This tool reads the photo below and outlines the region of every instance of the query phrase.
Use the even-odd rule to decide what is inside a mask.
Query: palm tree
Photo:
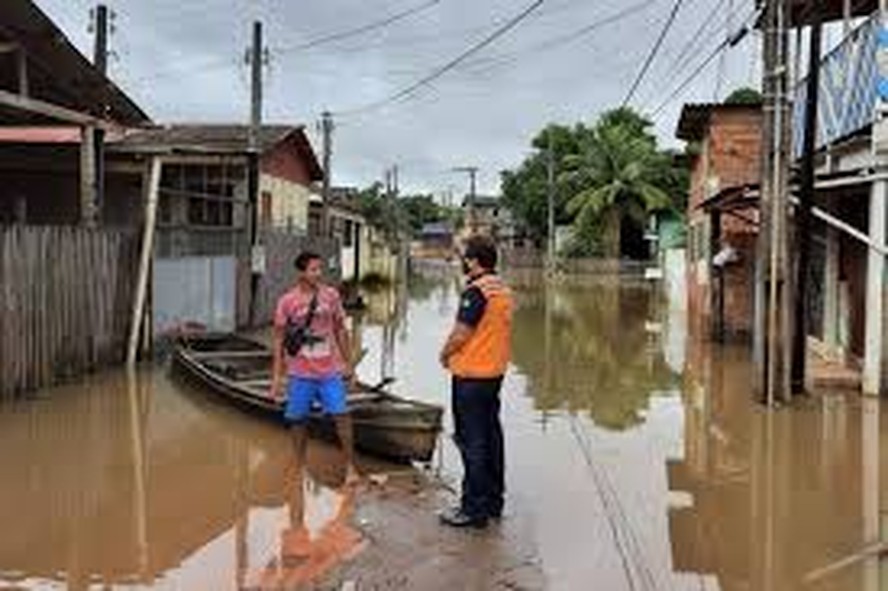
[[[619,258],[621,243],[621,224],[625,218],[643,226],[652,211],[669,208],[671,201],[666,181],[671,173],[671,163],[667,155],[657,150],[654,138],[636,124],[626,123],[625,117],[607,116],[581,141],[579,153],[567,159],[568,178],[576,187],[582,187],[568,203],[568,212],[575,216],[576,231],[587,236],[591,231],[603,233],[605,253],[610,257]]]

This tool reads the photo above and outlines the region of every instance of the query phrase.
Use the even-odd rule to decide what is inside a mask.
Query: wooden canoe
[[[283,403],[270,397],[271,350],[258,342],[228,334],[203,334],[181,337],[175,351],[173,367],[182,374],[243,407],[259,411],[283,422]],[[354,426],[355,445],[360,452],[401,462],[415,461],[426,462],[431,461],[442,426],[443,407],[398,397],[381,388],[362,384],[349,393],[348,405]],[[336,437],[332,419],[316,411],[312,415],[308,424],[312,433],[327,438]]]

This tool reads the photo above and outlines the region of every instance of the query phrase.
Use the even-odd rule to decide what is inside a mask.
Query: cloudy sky
[[[335,141],[334,182],[362,186],[381,178],[385,168],[396,163],[401,166],[402,190],[463,193],[468,182],[450,168],[467,165],[479,165],[481,191],[496,193],[500,169],[516,166],[529,151],[529,138],[547,122],[593,121],[598,113],[621,102],[673,6],[674,0],[544,0],[541,8],[510,33],[445,76],[405,100],[359,111],[399,92],[481,40],[530,4],[532,0],[440,0],[424,10],[386,27],[307,49],[298,46],[329,35],[368,25],[427,3],[421,0],[107,0],[116,15],[111,76],[159,122],[224,122],[247,121],[249,90],[244,56],[254,18],[264,21],[270,58],[265,114],[266,121],[314,125],[324,109],[339,113]],[[737,26],[752,14],[753,0],[685,0],[672,29],[632,104],[651,114],[723,39],[729,22]],[[659,136],[670,145],[682,101],[709,101],[739,85],[759,85],[759,36],[753,35],[717,61],[654,118]],[[91,55],[90,0],[36,0],[83,52]],[[686,46],[696,30],[705,24],[705,32],[697,46]],[[590,26],[620,14],[622,18],[596,28]]]

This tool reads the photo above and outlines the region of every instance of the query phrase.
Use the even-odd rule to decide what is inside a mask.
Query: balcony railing
[[[820,148],[852,135],[866,128],[874,122],[879,94],[880,77],[877,57],[880,47],[880,35],[882,28],[881,14],[876,12],[856,29],[835,48],[824,57],[821,64],[820,83],[818,106],[818,129],[816,146]],[[806,80],[802,80],[796,89],[793,118],[793,147],[795,156],[800,158],[803,144],[807,89]]]

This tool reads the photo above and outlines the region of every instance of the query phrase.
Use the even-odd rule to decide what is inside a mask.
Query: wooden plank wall
[[[0,226],[0,398],[49,386],[106,365],[123,362],[137,266],[139,236],[118,231],[46,226]]]

